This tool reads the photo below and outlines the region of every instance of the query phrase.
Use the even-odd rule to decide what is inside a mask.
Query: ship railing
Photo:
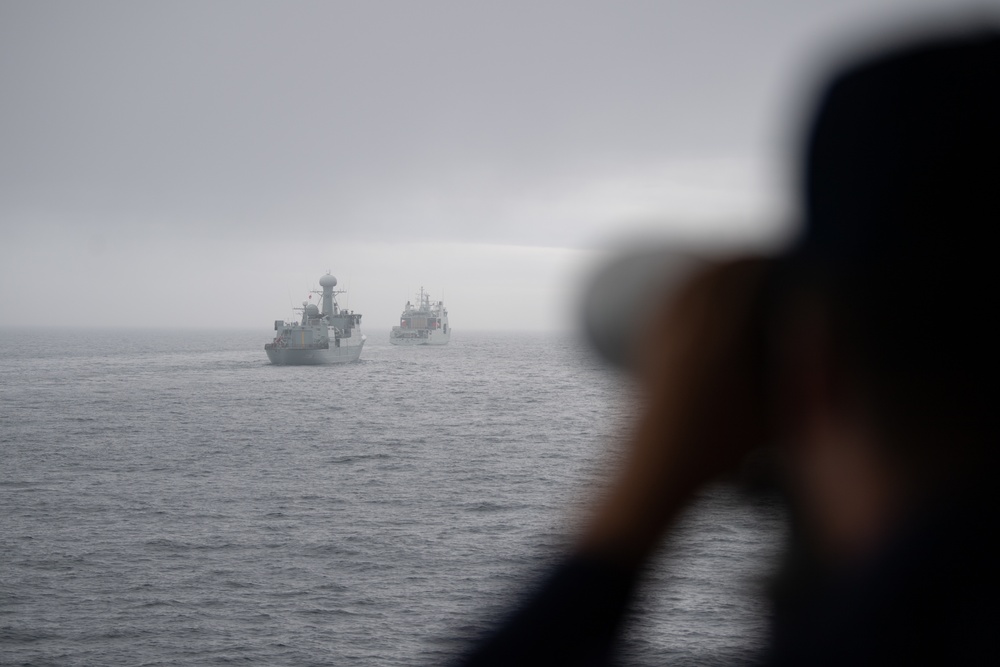
[[[280,349],[307,350],[329,349],[329,342],[322,342],[320,343],[294,344],[280,343],[265,343],[265,350]]]

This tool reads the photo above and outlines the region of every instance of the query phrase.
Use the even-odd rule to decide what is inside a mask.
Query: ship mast
[[[321,314],[330,317],[336,316],[336,307],[334,299],[334,292],[333,287],[337,285],[337,279],[328,272],[319,281],[322,288],[322,310]]]

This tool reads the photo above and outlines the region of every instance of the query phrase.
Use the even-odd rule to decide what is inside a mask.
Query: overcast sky
[[[669,2],[422,1],[374,2],[0,2],[0,326],[27,324],[96,326],[260,328],[266,338],[274,319],[286,318],[328,268],[349,291],[346,306],[364,314],[364,333],[383,336],[421,285],[447,302],[455,329],[560,329],[573,326],[580,282],[599,253],[628,231],[733,244],[773,245],[788,235],[795,210],[788,179],[805,95],[817,69],[860,34],[953,2],[761,0]]]

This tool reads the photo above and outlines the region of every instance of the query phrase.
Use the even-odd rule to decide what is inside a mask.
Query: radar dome
[[[319,308],[314,304],[308,304],[305,309],[307,316],[312,317],[318,317],[319,313]]]
[[[329,273],[320,278],[319,282],[322,287],[333,287],[337,285],[337,279]]]

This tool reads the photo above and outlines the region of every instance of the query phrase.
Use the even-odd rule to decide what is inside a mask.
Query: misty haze
[[[663,245],[704,250],[779,248],[797,233],[791,152],[812,74],[841,49],[843,40],[916,8],[937,9],[946,2],[708,2],[161,2],[0,2],[0,533],[0,664],[204,664],[239,660],[267,664],[441,665],[505,606],[505,592],[555,557],[578,518],[568,510],[618,455],[613,444],[633,413],[628,380],[601,360],[583,336],[583,305],[594,273],[622,247]],[[682,529],[727,544],[705,562],[672,553],[684,583],[665,599],[662,579],[643,600],[634,664],[688,663],[701,654],[724,660],[762,645],[766,629],[757,591],[742,588],[767,576],[784,528],[780,509],[746,504],[724,492],[706,499]],[[338,305],[366,340],[356,362],[319,367],[270,364],[264,346],[287,344],[274,322],[299,323],[304,302],[322,306],[321,279],[335,275]],[[390,346],[390,332],[423,290],[447,308],[449,344],[431,347]],[[704,623],[692,607],[711,585],[716,615]]]

